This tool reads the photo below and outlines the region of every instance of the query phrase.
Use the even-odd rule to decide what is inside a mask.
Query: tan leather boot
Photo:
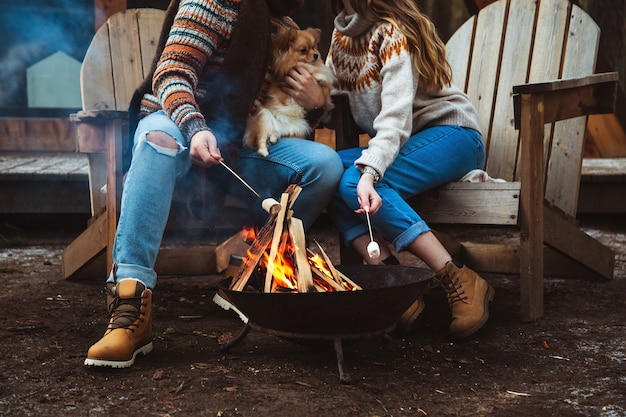
[[[147,354],[152,351],[152,292],[139,281],[134,279],[125,279],[118,282],[116,286],[111,289],[107,287],[110,296],[108,306],[110,321],[104,336],[95,344],[91,346],[83,364],[93,366],[107,366],[117,368],[124,368],[132,366],[138,353]]]
[[[450,261],[441,270],[436,272],[435,278],[445,290],[452,313],[452,320],[449,331],[452,338],[462,339],[470,336],[479,330],[487,321],[489,314],[488,308],[489,302],[493,300],[495,291],[486,281],[473,271],[465,266],[457,265],[454,261]]]
[[[409,307],[401,316],[396,322],[396,326],[392,333],[392,335],[397,337],[402,336],[408,333],[412,325],[419,315],[421,314],[425,307],[425,303],[422,296],[419,296]]]

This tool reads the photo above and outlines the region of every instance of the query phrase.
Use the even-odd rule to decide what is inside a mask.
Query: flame
[[[297,276],[295,268],[295,263],[293,258],[294,248],[287,232],[284,232],[280,240],[285,244],[278,247],[282,249],[278,251],[273,261],[273,270],[272,277],[274,286],[284,290],[293,291],[297,291]],[[270,249],[266,249],[256,267],[264,274],[266,273],[270,259]],[[249,251],[248,258],[251,255]]]
[[[295,247],[290,237],[289,233],[284,231],[280,239],[279,249],[273,261],[272,282],[273,290],[281,291],[298,292],[298,275],[294,255],[295,251]],[[318,254],[308,250],[307,257],[311,268],[313,268],[333,282],[349,291],[353,291],[359,289],[343,279],[335,280],[332,270],[323,257]],[[314,286],[318,292],[330,292],[337,291],[337,288],[332,285],[328,282],[313,274],[313,278]],[[256,265],[258,273],[265,275],[267,271],[270,260],[270,244],[267,249],[263,254]],[[254,240],[256,236],[255,230],[250,228],[246,228],[241,232],[245,238]],[[244,260],[244,264],[248,263],[254,254],[249,250],[248,255]]]
[[[257,236],[257,230],[251,227],[244,227],[241,232],[244,242],[251,244],[256,238]]]
[[[330,270],[330,269],[324,260],[319,254],[315,254],[313,253],[308,256],[309,263],[314,267],[316,267],[319,271],[323,273],[330,278],[333,278],[333,276]]]
[[[293,290],[297,291],[297,275],[294,266],[292,254],[293,252],[286,248],[284,252],[278,252],[274,260],[272,277],[276,286],[289,290]],[[264,255],[263,262],[264,269],[266,271],[269,260],[269,253],[267,250]]]

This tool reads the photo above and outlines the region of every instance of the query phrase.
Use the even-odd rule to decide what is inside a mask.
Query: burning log
[[[251,246],[237,275],[232,279],[229,289],[240,291],[244,290],[253,274],[263,273],[265,279],[262,284],[264,292],[275,292],[279,291],[302,292],[352,291],[362,289],[334,267],[329,258],[320,245],[316,242],[323,256],[315,254],[306,248],[306,239],[303,225],[301,220],[292,216],[292,206],[301,190],[299,186],[291,184],[282,195],[280,203],[272,205],[269,218],[265,225],[261,228]]]
[[[230,288],[234,290],[242,291],[245,287],[251,275],[256,268],[259,262],[263,256],[274,235],[275,226],[279,223],[278,220],[279,216],[283,216],[280,222],[281,228],[286,210],[286,204],[281,204],[280,210],[270,210],[270,217],[266,223],[261,229],[257,235],[248,253],[248,255],[238,274],[233,280]],[[287,203],[289,200],[289,194],[296,196],[300,193],[300,187],[296,185],[290,185],[283,195],[287,194]]]
[[[283,193],[280,203],[281,207],[274,225],[273,235],[271,243],[271,247],[266,269],[265,286],[265,292],[271,292],[276,257],[279,246],[282,246],[281,253],[284,253],[284,249],[286,237],[283,237],[283,230],[285,223],[285,219],[287,215],[287,207],[289,199],[289,194]]]
[[[300,219],[292,217],[290,222],[289,233],[292,237],[295,248],[294,254],[297,280],[298,284],[298,292],[312,292],[314,289],[312,274],[307,255],[306,248],[306,242],[303,224]]]

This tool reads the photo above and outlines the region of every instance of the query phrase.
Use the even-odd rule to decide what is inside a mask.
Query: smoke
[[[48,0],[31,0],[27,2],[1,2],[0,7],[0,36],[3,40],[0,47],[0,107],[20,108],[27,106],[26,82],[26,68],[58,51],[63,51],[81,62],[94,32],[94,17],[93,0],[60,0],[52,2]]]
[[[26,97],[25,93],[26,89],[26,69],[31,65],[37,62],[46,55],[48,47],[43,43],[36,42],[12,47],[0,61],[0,91],[2,91],[2,95],[0,95],[0,107],[25,107]]]

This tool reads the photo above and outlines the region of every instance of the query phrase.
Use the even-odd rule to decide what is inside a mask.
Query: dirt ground
[[[473,338],[464,342],[452,342],[445,337],[450,315],[441,290],[426,295],[426,309],[407,336],[390,340],[374,337],[344,343],[345,360],[353,381],[348,385],[340,384],[335,352],[331,344],[299,344],[254,330],[227,353],[220,352],[220,343],[238,334],[244,325],[232,311],[224,311],[212,302],[219,276],[162,278],[154,294],[154,352],[137,360],[135,366],[126,370],[92,369],[82,366],[88,347],[99,338],[107,325],[102,276],[88,282],[65,281],[61,277],[61,252],[84,225],[83,218],[28,219],[4,216],[0,230],[0,415],[7,416],[369,416],[626,416],[626,224],[623,219],[607,217],[582,219],[585,230],[617,251],[617,267],[614,281],[547,277],[545,285],[545,317],[531,324],[519,321],[519,284],[517,276],[485,275],[497,291],[488,324]],[[332,256],[337,256],[336,235],[323,223],[310,232]]]

